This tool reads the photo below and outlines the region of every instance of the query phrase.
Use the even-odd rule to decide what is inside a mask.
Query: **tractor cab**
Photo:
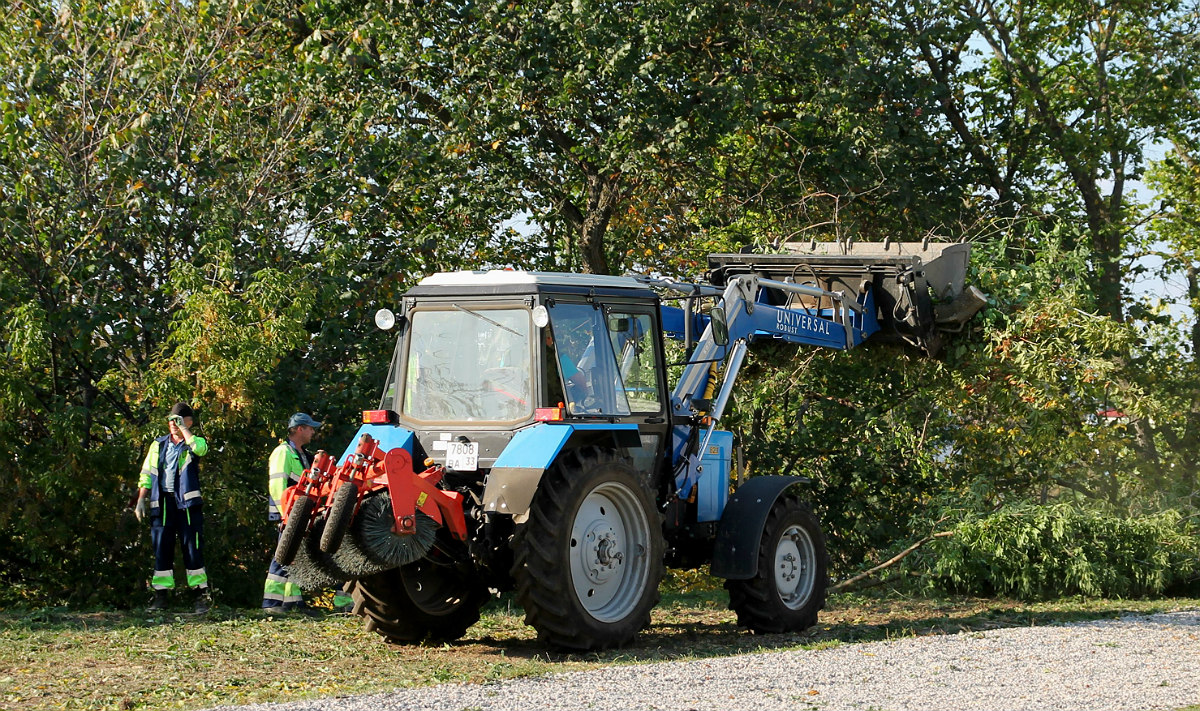
[[[395,423],[415,433],[418,452],[460,473],[489,470],[518,431],[542,423],[572,424],[584,432],[589,424],[630,424],[639,432],[635,442],[649,445],[649,451],[634,453],[648,464],[662,453],[667,429],[669,398],[662,350],[659,299],[651,289],[632,278],[514,271],[438,273],[423,280],[404,296],[396,349],[379,409],[395,413]]]

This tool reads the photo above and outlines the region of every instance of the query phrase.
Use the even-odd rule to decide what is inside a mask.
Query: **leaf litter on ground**
[[[967,597],[915,598],[896,593],[842,594],[831,598],[817,626],[802,634],[756,635],[738,629],[721,591],[706,587],[664,589],[663,601],[653,613],[651,627],[624,649],[584,654],[566,654],[546,650],[537,643],[535,631],[523,624],[523,613],[507,595],[492,601],[462,641],[434,646],[388,645],[353,616],[304,617],[219,607],[205,617],[180,616],[152,617],[140,612],[49,610],[0,612],[0,705],[7,709],[116,709],[200,708],[218,705],[283,701],[374,692],[449,682],[484,682],[617,665],[701,658],[800,648],[816,649],[917,635],[945,634],[1200,608],[1200,599],[1116,600],[1067,599],[1041,603]]]

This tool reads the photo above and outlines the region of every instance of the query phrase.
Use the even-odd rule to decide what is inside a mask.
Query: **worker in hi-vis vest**
[[[151,582],[153,598],[148,610],[163,611],[169,607],[169,592],[175,587],[174,572],[174,554],[176,539],[181,543],[188,587],[193,591],[193,611],[198,614],[207,612],[211,608],[212,600],[203,558],[204,538],[202,501],[198,473],[198,459],[206,454],[209,448],[206,440],[190,431],[194,424],[194,413],[189,405],[181,402],[174,405],[167,419],[168,433],[152,441],[143,463],[138,482],[139,490],[135,513],[139,521],[150,519],[155,568]]]
[[[271,521],[279,523],[282,519],[280,508],[285,489],[298,482],[303,472],[311,467],[312,455],[305,448],[322,424],[306,413],[294,413],[289,420],[287,427],[287,439],[276,447],[270,455],[268,463],[268,514]],[[302,591],[298,585],[288,580],[287,570],[272,558],[265,583],[262,604],[262,609],[281,608],[286,611],[306,611]],[[337,609],[344,609],[353,605],[351,597],[339,591],[335,593],[334,604]]]

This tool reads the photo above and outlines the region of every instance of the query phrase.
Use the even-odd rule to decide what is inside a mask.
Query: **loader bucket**
[[[782,254],[710,254],[708,261],[713,283],[723,285],[733,275],[750,274],[763,278],[816,286],[829,291],[840,291],[855,299],[866,290],[873,290],[880,329],[873,341],[902,341],[916,346],[933,355],[940,348],[940,332],[956,331],[985,304],[985,296],[976,289],[964,285],[971,246],[965,243],[894,242],[862,243],[825,242],[821,243],[785,243]],[[798,309],[812,310],[830,306],[817,297],[773,293],[772,303]]]

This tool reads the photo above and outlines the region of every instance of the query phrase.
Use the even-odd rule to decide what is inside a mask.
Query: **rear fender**
[[[727,579],[749,579],[758,574],[758,558],[763,530],[770,511],[781,494],[793,485],[809,482],[808,478],[785,476],[758,476],[750,479],[733,493],[722,514],[718,528],[711,567],[712,575]]]
[[[512,439],[498,457],[488,475],[483,496],[484,511],[519,516],[527,513],[542,476],[565,449],[573,448],[587,442],[605,441],[615,448],[636,448],[641,446],[637,424],[540,423],[516,432]]]
[[[378,442],[378,446],[381,451],[386,452],[398,447],[407,451],[410,457],[414,457],[414,435],[412,431],[398,425],[386,424],[363,424],[351,439],[349,443],[337,462],[338,466],[343,465],[355,451],[363,434],[368,434]]]

